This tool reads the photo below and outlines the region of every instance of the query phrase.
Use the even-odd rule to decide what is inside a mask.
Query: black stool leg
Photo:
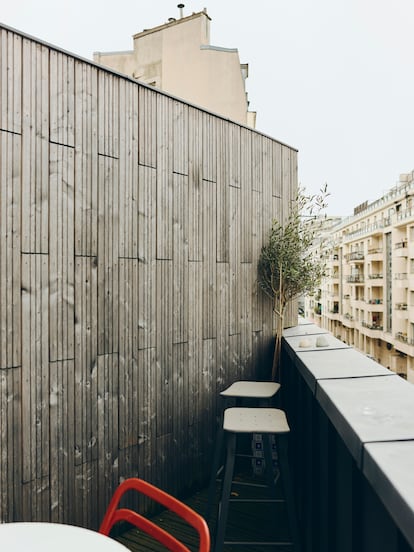
[[[288,434],[277,435],[276,440],[280,470],[280,474],[284,491],[288,515],[291,534],[295,552],[300,552],[301,549],[300,536],[298,525],[293,486],[290,471],[288,456]]]
[[[216,489],[216,480],[218,471],[221,465],[221,460],[223,449],[223,436],[224,432],[221,424],[219,428],[218,428],[212,466],[209,485],[208,494],[207,506],[206,510],[205,515],[206,522],[210,525],[210,519],[212,514],[213,506],[215,501]]]
[[[271,434],[263,434],[262,439],[264,452],[265,464],[265,470],[266,480],[267,484],[271,489],[275,487],[275,480],[273,472],[272,450],[271,441]]]
[[[236,433],[227,433],[227,445],[226,456],[225,471],[222,490],[221,500],[219,510],[216,530],[215,547],[215,552],[222,552],[224,544],[226,526],[227,522],[229,503],[234,469],[236,446]]]

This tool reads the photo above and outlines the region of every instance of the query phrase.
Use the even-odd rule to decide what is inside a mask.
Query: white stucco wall
[[[244,81],[237,49],[227,49],[210,46],[210,19],[204,11],[191,16],[139,33],[133,37],[134,50],[130,52],[96,53],[93,60],[106,66],[131,76],[208,110],[245,125],[255,126],[255,113],[248,113],[248,108]]]

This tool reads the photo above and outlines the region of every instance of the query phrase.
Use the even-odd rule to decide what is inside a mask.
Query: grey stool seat
[[[280,388],[280,384],[275,382],[262,382],[242,380],[234,383],[220,393],[221,396],[227,398],[234,398],[238,399],[248,398],[262,400],[269,400],[274,397]]]
[[[252,408],[234,407],[226,409],[224,413],[223,426],[224,431],[239,433],[264,433],[269,434],[282,433],[289,433],[290,429],[284,411],[276,408]]]
[[[290,430],[288,422],[284,411],[276,408],[256,407],[257,408],[231,407],[224,410],[223,425],[223,430],[226,440],[226,449],[225,470],[216,527],[214,552],[222,552],[224,544],[232,544],[225,541],[225,536],[233,477],[236,452],[236,445],[237,435],[249,433],[260,433],[266,435],[268,439],[263,439],[264,445],[266,471],[268,486],[274,489],[271,449],[270,438],[274,436],[277,450],[280,475],[283,487],[294,551],[299,551],[299,535],[294,500],[294,496],[287,451],[287,440]],[[242,542],[232,543],[247,546],[254,543]],[[267,544],[277,545],[282,543],[275,542]]]

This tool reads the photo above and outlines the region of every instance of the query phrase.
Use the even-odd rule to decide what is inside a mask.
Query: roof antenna
[[[179,9],[180,19],[182,19],[184,17],[183,12],[184,4],[182,3],[178,4],[177,6]]]

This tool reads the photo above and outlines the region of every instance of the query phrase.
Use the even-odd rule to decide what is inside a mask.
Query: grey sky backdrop
[[[247,85],[251,109],[257,111],[257,129],[299,149],[299,179],[309,192],[315,192],[327,181],[330,193],[328,213],[349,216],[356,205],[379,197],[396,183],[400,174],[414,170],[414,1],[409,0],[184,0],[184,16],[205,8],[211,18],[211,43],[217,46],[238,48],[241,62],[250,64]],[[0,22],[91,60],[94,51],[132,50],[132,34],[166,22],[169,17],[178,17],[177,0],[0,0]]]

